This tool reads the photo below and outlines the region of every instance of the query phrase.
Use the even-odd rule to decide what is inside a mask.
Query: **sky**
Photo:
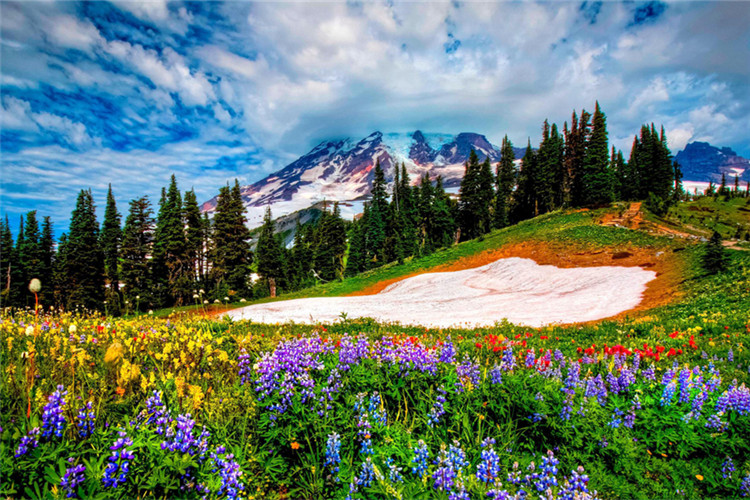
[[[734,148],[742,156],[750,157],[750,3],[745,1],[507,2],[206,2],[4,2],[0,0],[0,214],[9,216],[15,233],[19,215],[37,209],[39,218],[50,215],[58,234],[66,229],[79,190],[92,188],[100,221],[110,182],[123,220],[130,200],[147,194],[154,204],[174,173],[181,190],[195,189],[199,202],[210,199],[228,182],[252,183],[290,163],[325,139],[366,136],[374,131],[478,132],[498,144],[506,133],[515,144],[538,143],[544,118],[562,125],[574,110],[593,109],[597,99],[607,116],[611,143],[627,152],[642,123],[664,124],[673,154],[696,139]]]

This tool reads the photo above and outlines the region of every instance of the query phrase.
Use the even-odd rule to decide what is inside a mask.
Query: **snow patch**
[[[656,273],[636,267],[594,267],[565,269],[547,265],[541,266],[532,260],[513,257],[499,260],[481,267],[455,272],[421,274],[395,283],[378,294],[369,296],[299,299],[254,305],[227,312],[232,319],[247,319],[261,323],[330,323],[339,320],[344,312],[350,318],[371,317],[381,321],[440,328],[490,326],[505,319],[513,323],[537,327],[549,324],[592,321],[612,316],[639,305],[648,282],[655,278]]]

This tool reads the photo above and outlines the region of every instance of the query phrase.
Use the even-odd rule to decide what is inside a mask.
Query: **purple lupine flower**
[[[218,470],[221,482],[215,493],[218,498],[224,495],[229,499],[233,500],[239,498],[245,487],[241,480],[243,473],[238,462],[234,458],[234,454],[226,454],[225,447],[221,446],[209,456],[214,461],[214,473]]]
[[[442,347],[440,354],[439,361],[445,364],[450,364],[454,362],[456,352],[450,336],[450,334],[446,340]]]
[[[362,468],[360,474],[357,478],[357,481],[359,485],[366,488],[370,486],[374,479],[374,468],[371,457],[367,457],[362,464]]]
[[[561,410],[560,415],[561,420],[567,421],[570,420],[571,415],[572,411],[573,400],[574,396],[570,394],[567,394],[565,400],[565,402]]]
[[[497,364],[496,363],[490,372],[490,380],[493,385],[501,385],[503,381],[502,376],[502,366]]]
[[[644,379],[654,381],[655,379],[655,365],[652,363],[648,369],[642,371],[642,375]]]
[[[744,415],[750,413],[750,392],[744,383],[738,387],[737,385],[737,381],[735,380],[732,386],[727,390],[723,392],[717,401],[716,406],[716,412],[723,412],[725,413],[731,410],[735,411],[740,415]]]
[[[727,354],[727,361],[731,363],[734,362],[734,353],[732,348],[730,346],[730,348]]]
[[[240,378],[240,386],[250,382],[251,378],[251,368],[250,357],[247,352],[245,348],[241,348],[238,358],[238,375]]]
[[[428,426],[431,427],[438,424],[441,417],[445,414],[446,392],[442,385],[437,389],[438,394],[435,402],[428,416]]]
[[[670,406],[672,402],[676,389],[676,381],[672,380],[664,387],[660,402],[660,406]]]
[[[456,366],[456,370],[460,383],[456,386],[461,390],[471,387],[472,388],[476,388],[480,382],[480,369],[478,363],[474,362],[466,356],[465,356],[463,361]]]
[[[623,419],[623,425],[628,428],[632,429],[633,428],[636,416],[636,410],[642,408],[639,396],[637,393],[632,400],[630,408],[628,412]]]
[[[341,461],[340,452],[341,444],[340,435],[335,432],[327,436],[327,440],[324,467],[329,467],[334,475],[338,474],[339,470],[339,465]],[[340,479],[336,476],[335,481],[339,483]]]
[[[21,437],[20,443],[15,453],[15,457],[18,458],[24,455],[28,452],[30,448],[37,448],[39,443],[40,427],[35,427],[25,436]]]
[[[63,385],[58,385],[56,391],[48,397],[48,404],[44,406],[42,418],[43,419],[42,428],[42,436],[49,440],[53,435],[57,437],[62,437],[63,429],[66,423],[66,420],[63,414],[63,409],[66,404],[64,400],[68,393],[65,389]]]
[[[500,458],[494,448],[495,440],[491,438],[486,438],[482,443],[482,449],[480,460],[481,460],[477,468],[476,476],[479,481],[489,484],[494,484],[495,480],[499,477]]]
[[[133,444],[125,431],[118,431],[118,438],[110,448],[112,453],[108,458],[108,463],[103,476],[102,481],[105,487],[111,487],[115,488],[126,482],[131,460],[132,461],[136,456],[127,448]]]
[[[535,362],[535,354],[533,349],[529,349],[526,354],[525,360],[525,364],[526,368],[531,368],[534,366]]]
[[[76,489],[85,481],[85,474],[84,474],[86,467],[83,465],[74,465],[73,467],[67,468],[61,480],[60,486],[66,494],[66,498],[77,498]],[[71,465],[75,462],[72,457],[67,460]]]
[[[571,362],[569,365],[567,374],[562,391],[571,396],[574,395],[577,387],[580,383],[580,364],[576,362]]]
[[[155,434],[163,435],[167,427],[171,424],[172,420],[169,416],[165,405],[162,400],[162,393],[158,391],[154,390],[152,394],[146,401],[146,409],[142,411],[139,417],[142,419],[146,418],[146,424],[155,424]]]
[[[513,352],[512,346],[508,346],[503,353],[502,363],[501,365],[504,371],[512,371],[516,366],[516,361]]]
[[[742,497],[746,497],[750,496],[750,473],[748,473],[742,480],[740,487],[740,493]]]
[[[78,414],[78,418],[79,436],[83,438],[91,436],[95,429],[95,414],[92,408],[92,402],[88,401],[86,405],[79,410]]]
[[[394,463],[393,458],[389,457],[385,460],[385,464],[389,470],[389,479],[392,483],[396,483],[403,482],[404,479],[401,473],[402,468],[397,466],[398,465]]]
[[[690,401],[690,390],[692,387],[690,380],[692,373],[691,369],[685,368],[679,372],[678,382],[680,389],[679,403],[686,403]]]
[[[721,420],[721,414],[713,414],[708,417],[705,427],[709,428],[714,429],[719,432],[723,432],[727,429],[728,424],[727,424]]]
[[[731,479],[733,474],[735,471],[735,467],[732,458],[727,456],[725,460],[722,465],[722,477],[725,479]]]
[[[610,420],[607,425],[614,429],[619,428],[622,423],[623,425],[623,418],[624,412],[617,408],[615,408]]]
[[[417,444],[412,450],[414,455],[411,462],[415,465],[411,469],[413,474],[417,475],[421,480],[427,471],[428,465],[429,451],[424,440],[419,440]]]
[[[452,489],[457,473],[450,460],[445,445],[442,445],[438,456],[434,463],[437,465],[437,469],[433,472],[432,477],[434,481],[433,487],[437,490],[442,491],[449,491]]]

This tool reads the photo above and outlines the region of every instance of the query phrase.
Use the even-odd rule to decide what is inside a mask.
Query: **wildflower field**
[[[741,497],[750,494],[750,357],[746,345],[750,330],[750,259],[742,252],[732,252],[732,270],[722,276],[702,276],[698,270],[686,270],[686,295],[680,302],[616,322],[531,329],[505,324],[478,330],[430,330],[346,319],[331,325],[262,325],[206,319],[137,317],[121,319],[48,311],[35,318],[33,311],[4,312],[0,326],[2,376],[0,386],[0,496],[15,498],[444,498],[610,498]]]

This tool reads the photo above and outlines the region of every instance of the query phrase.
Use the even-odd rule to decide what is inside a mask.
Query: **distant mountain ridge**
[[[259,226],[266,206],[271,205],[274,217],[286,215],[324,200],[355,202],[346,204],[352,213],[342,212],[347,217],[361,210],[361,202],[369,195],[374,175],[374,165],[379,161],[389,183],[394,179],[394,165],[404,163],[414,184],[427,172],[432,179],[442,175],[446,187],[458,187],[464,174],[464,163],[468,160],[471,149],[475,150],[482,161],[488,157],[495,164],[500,158],[500,149],[481,134],[464,132],[456,135],[415,132],[405,134],[375,132],[360,140],[348,139],[333,141],[323,141],[309,152],[275,173],[251,185],[240,188],[247,212],[250,227]],[[203,204],[202,209],[210,213],[215,208],[217,197]],[[525,148],[515,148],[516,157],[520,158],[525,153]]]
[[[675,156],[675,160],[680,164],[683,174],[683,180],[687,181],[710,182],[717,184],[721,182],[722,174],[726,176],[727,184],[734,183],[734,177],[738,176],[741,181],[750,181],[750,160],[736,154],[730,147],[716,147],[706,142],[693,142],[686,145],[685,149],[681,151]]]

